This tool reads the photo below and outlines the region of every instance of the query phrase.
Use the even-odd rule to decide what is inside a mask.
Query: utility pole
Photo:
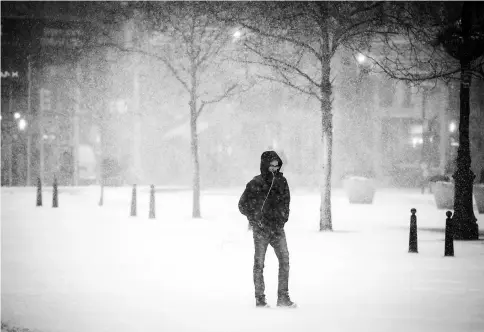
[[[41,181],[42,185],[44,182],[44,131],[43,124],[44,102],[43,104],[44,89],[42,88],[39,89],[40,98],[39,113],[38,117],[39,147],[39,177]]]
[[[141,125],[140,102],[139,72],[139,56],[137,53],[135,57],[135,62],[133,72],[133,105],[132,109],[133,113],[133,133],[134,131],[133,140],[133,174],[137,182],[142,178],[141,169],[140,153],[141,145]]]
[[[27,116],[26,114],[27,122],[27,137],[26,156],[27,162],[26,160],[27,165],[26,166],[27,170],[26,181],[26,185],[29,186],[31,185],[31,138],[32,132],[30,128],[32,122],[31,101],[32,79],[32,75],[31,60],[29,55],[28,62],[28,72],[27,76],[28,84],[27,110]]]
[[[14,118],[10,125],[9,135],[7,135],[8,163],[8,186],[10,187],[12,186],[13,178],[13,138],[15,127],[15,122]],[[13,105],[13,86],[11,83],[9,86],[9,104],[8,108],[9,120],[13,117],[12,113]]]
[[[79,59],[76,63],[75,74],[76,77],[75,82],[75,104],[73,118],[73,167],[74,171],[73,178],[73,185],[78,187],[79,181],[79,120],[80,115],[81,95],[81,68]]]
[[[46,138],[44,125],[45,123],[45,112],[50,112],[52,105],[52,91],[46,88],[42,87],[39,90],[39,111],[38,115],[39,149],[39,177],[44,184],[45,176],[45,140]],[[50,80],[51,71],[44,68],[43,75],[43,84],[40,86],[45,86]]]
[[[141,126],[140,103],[140,86],[139,82],[140,62],[140,53],[136,53],[128,58],[131,63],[133,79],[132,92],[132,96],[130,106],[133,124],[132,155],[131,171],[132,177],[132,181],[139,182],[143,176],[142,176],[140,156],[141,142]],[[137,19],[132,19],[126,23],[124,27],[124,45],[128,50],[134,46],[133,35],[137,27]]]

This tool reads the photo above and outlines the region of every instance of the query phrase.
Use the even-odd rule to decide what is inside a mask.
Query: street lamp
[[[233,36],[235,39],[239,39],[242,35],[241,31],[240,30],[236,30],[233,34]]]
[[[21,131],[25,130],[25,129],[27,126],[27,122],[26,120],[22,118],[22,119],[19,120],[18,125],[19,130]]]
[[[359,52],[357,56],[356,57],[356,61],[357,59],[358,63],[363,64],[366,60],[366,56],[364,54],[360,53]]]
[[[449,125],[449,130],[452,134],[453,133],[456,131],[457,127],[456,123],[453,120]]]

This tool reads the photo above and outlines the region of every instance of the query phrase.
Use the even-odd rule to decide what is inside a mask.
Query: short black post
[[[453,235],[452,220],[451,218],[452,214],[451,210],[446,212],[447,220],[446,218],[445,235],[445,256],[454,256]]]
[[[58,206],[58,194],[57,179],[58,178],[54,177],[53,186],[53,201],[52,206],[53,208],[57,208]]]
[[[150,204],[149,215],[149,219],[155,219],[155,190],[154,185],[151,185],[150,194]]]
[[[136,204],[137,206],[136,197],[136,184],[133,184],[132,194],[131,211],[131,216],[136,216],[137,211],[136,210]]]
[[[37,183],[37,193],[36,206],[42,206],[42,186],[40,177],[39,176]]]
[[[417,218],[415,214],[417,212],[415,208],[412,208],[411,211],[410,223],[409,244],[409,253],[418,253],[417,232]]]
[[[101,182],[101,193],[100,197],[99,206],[103,206],[103,202],[104,186],[102,180]]]

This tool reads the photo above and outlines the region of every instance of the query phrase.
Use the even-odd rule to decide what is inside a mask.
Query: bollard
[[[445,256],[454,256],[453,235],[452,223],[452,219],[451,218],[452,214],[451,210],[446,212],[447,220],[446,218],[445,235]]]
[[[151,185],[150,196],[150,200],[149,215],[149,219],[155,219],[155,190],[154,185]]]
[[[42,187],[41,180],[42,179],[38,178],[37,185],[37,193],[36,206],[42,206]]]
[[[131,211],[131,216],[136,216],[136,184],[133,184],[132,194]]]
[[[99,202],[99,206],[103,206],[103,200],[104,186],[102,181],[101,183],[101,193]]]
[[[415,214],[417,212],[415,208],[412,208],[411,211],[410,223],[409,244],[409,253],[418,253],[417,232],[417,218]]]
[[[56,177],[54,177],[53,186],[53,201],[52,206],[53,208],[57,208],[58,206],[58,192],[57,181]]]

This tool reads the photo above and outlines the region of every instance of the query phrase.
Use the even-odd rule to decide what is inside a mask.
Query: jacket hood
[[[261,174],[264,178],[270,177],[270,173],[268,169],[270,165],[270,162],[274,160],[278,160],[279,169],[274,173],[279,174],[283,163],[281,159],[275,151],[266,151],[262,153],[261,158],[260,168]]]

